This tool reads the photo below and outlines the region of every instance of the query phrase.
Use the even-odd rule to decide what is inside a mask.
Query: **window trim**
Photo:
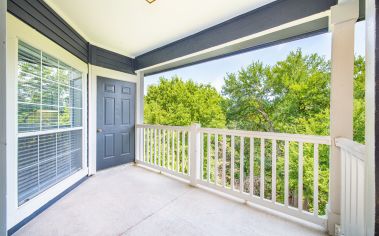
[[[7,98],[6,116],[8,132],[6,134],[7,145],[6,149],[7,155],[7,206],[8,210],[7,215],[8,220],[7,225],[8,230],[17,224],[64,191],[84,177],[88,175],[87,158],[87,83],[88,65],[49,39],[8,13],[7,14],[7,69],[6,100]],[[17,79],[18,61],[18,43],[20,40],[54,57],[81,72],[82,76],[82,127],[68,128],[71,129],[82,129],[82,169],[70,176],[54,185],[20,206],[18,206],[17,165],[17,152],[18,138],[29,133],[22,134],[18,132],[17,116],[18,106],[18,91]],[[68,131],[66,128],[59,130],[51,130],[32,132],[33,135],[42,134],[50,132],[54,133]]]

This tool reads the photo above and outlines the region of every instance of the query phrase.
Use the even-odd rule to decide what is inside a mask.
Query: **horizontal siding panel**
[[[105,57],[101,55],[98,55],[97,62],[99,64],[106,63],[104,64],[109,64],[109,65],[114,67],[115,68],[132,68],[132,63],[130,63],[123,61],[113,60],[109,58]]]
[[[131,74],[134,74],[134,59],[113,52],[97,47],[91,44],[89,48],[90,52],[90,63],[93,65],[124,72]]]
[[[132,60],[124,59],[115,57],[111,55],[99,54],[101,55],[97,55],[97,61],[102,62],[110,63],[114,63],[116,66],[130,68],[133,66]]]
[[[80,40],[71,38],[66,32],[71,32],[71,34],[78,34],[73,30],[66,27],[62,28],[58,27],[56,22],[61,22],[61,27],[67,25],[62,18],[61,18],[54,12],[50,15],[46,13],[42,13],[42,11],[48,11],[48,8],[46,8],[46,4],[38,0],[34,1],[16,0],[8,0],[8,11],[12,14],[56,43],[83,61],[88,63],[88,48],[82,46],[88,44],[84,39]]]
[[[52,9],[43,1],[39,0],[46,10],[40,13],[44,14],[47,19],[51,19],[52,22],[58,27],[65,30],[63,31],[71,38],[81,45],[82,48],[86,50],[87,53],[88,51],[88,42],[77,32],[66,22]],[[35,0],[27,0],[31,3],[35,3]]]
[[[28,14],[32,16],[36,19],[57,35],[61,36],[62,40],[63,40],[72,47],[79,51],[84,55],[87,55],[88,51],[87,46],[85,41],[76,37],[72,39],[72,34],[70,34],[70,29],[64,24],[59,24],[61,21],[52,14],[49,14],[48,9],[47,11],[39,1],[32,0],[34,1],[26,0],[28,1],[22,0],[14,0],[17,5],[24,9],[27,9]]]

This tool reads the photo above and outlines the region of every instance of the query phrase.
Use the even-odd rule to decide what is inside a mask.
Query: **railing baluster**
[[[299,184],[298,189],[298,208],[301,212],[303,209],[303,143],[301,142],[299,142],[299,159],[298,163],[299,163],[298,183]]]
[[[352,209],[351,208],[351,193],[352,195],[351,189],[352,175],[351,177],[352,169],[352,162],[353,158],[352,158],[350,153],[348,153],[344,152],[342,158],[346,159],[346,169],[345,186],[346,184],[345,191],[345,227],[347,228],[346,230],[348,233],[350,228],[351,230],[351,227],[349,225],[351,222],[352,215],[351,214]]]
[[[223,161],[222,166],[222,185],[225,189],[226,183],[226,135],[224,133],[223,137],[222,150]]]
[[[149,156],[148,161],[149,165],[151,163],[152,155],[152,129],[149,129]]]
[[[250,173],[250,194],[252,198],[254,194],[254,138],[252,137],[250,137]]]
[[[171,131],[167,130],[167,169],[170,169],[170,132]]]
[[[166,165],[166,160],[165,162],[166,156],[166,130],[163,130],[162,134],[163,136],[163,150],[162,161],[162,165],[165,169]]]
[[[318,144],[314,144],[314,184],[313,200],[314,210],[314,215],[317,216],[318,216],[318,208],[319,210],[318,203],[318,190],[319,172],[319,157]]]
[[[153,163],[153,157],[154,153],[153,152],[153,146],[154,148],[153,143],[154,134],[153,129],[150,129],[150,155],[149,162],[150,164]]]
[[[176,132],[172,131],[172,145],[171,143],[172,147],[172,164],[171,169],[174,170],[175,170],[175,133]]]
[[[215,184],[217,184],[218,178],[218,134],[215,134],[215,174],[214,172],[215,177],[214,178]]]
[[[285,161],[284,166],[285,170],[285,174],[284,191],[285,189],[284,196],[284,202],[285,206],[288,206],[289,190],[289,142],[287,141],[285,141]]]
[[[146,148],[147,142],[147,132],[145,128],[143,130],[143,138],[144,136],[143,140],[144,144],[143,142],[143,161],[146,162],[147,152],[147,146]]]
[[[351,163],[351,168],[350,173],[351,177],[350,188],[351,188],[350,195],[350,203],[351,213],[350,222],[352,225],[356,225],[357,223],[357,189],[358,191],[357,186],[358,178],[357,173],[358,159],[356,158],[352,158],[350,159]],[[354,231],[356,231],[356,227],[352,227],[353,231],[352,229],[351,235],[359,235]]]
[[[188,170],[188,174],[192,173],[190,172],[191,170],[191,154],[192,156],[191,151],[191,136],[192,134],[190,132],[189,130],[188,135],[188,157],[187,162]]]
[[[182,172],[184,175],[185,163],[185,137],[186,133],[184,130],[182,133]]]
[[[265,179],[265,139],[261,138],[261,152],[260,175],[260,198],[263,199],[265,194],[264,193],[265,185],[264,187]]]
[[[234,165],[235,149],[235,138],[233,134],[231,137],[231,188],[232,190],[236,189],[234,187],[235,184],[234,183]]]
[[[211,144],[210,133],[207,133],[207,181],[209,184],[210,180],[210,148]]]
[[[348,174],[347,163],[347,159],[348,157],[344,149],[341,149],[341,216],[341,228],[342,232],[344,232],[346,227],[347,227],[346,221],[347,215],[347,211],[348,211],[346,202],[347,194],[346,189],[348,184],[346,180],[349,173]]]
[[[276,203],[276,157],[277,147],[277,143],[275,139],[273,139],[272,142],[272,202]]]
[[[240,189],[239,187],[240,192],[243,192],[244,186],[244,137],[240,137]]]
[[[159,129],[158,132],[158,140],[159,138],[158,147],[158,166],[161,166],[162,164],[161,159],[162,155],[161,150],[162,152],[161,147],[162,149],[161,145],[162,147],[161,143],[162,145],[161,138],[161,131],[163,130]]]
[[[148,162],[149,158],[149,129],[146,129],[146,153],[145,162]]]
[[[177,169],[177,172],[179,172],[180,166],[179,162],[180,160],[180,131],[177,131],[177,167],[176,165]]]
[[[154,129],[154,165],[158,164],[157,163],[157,129]]]
[[[203,170],[204,162],[203,164],[204,158],[204,139],[203,135],[205,134],[201,133],[200,134],[200,148],[199,146],[200,150],[200,180],[203,180]]]

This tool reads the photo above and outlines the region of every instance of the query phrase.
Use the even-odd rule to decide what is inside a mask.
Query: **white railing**
[[[348,139],[342,138],[338,138],[336,141],[336,146],[340,147],[341,153],[341,234],[347,236],[351,235],[354,236],[364,235],[364,196],[365,188],[364,190],[365,162],[365,146]]]
[[[136,160],[152,168],[169,173],[182,178],[189,179],[189,171],[190,165],[189,161],[190,149],[189,147],[190,143],[190,127],[169,126],[151,125],[137,125],[137,132],[142,138],[136,140],[142,140],[142,144],[138,145],[141,158]]]
[[[193,125],[189,127],[181,127],[150,125],[137,125],[137,131],[143,139],[143,145],[137,145],[141,158],[137,159],[137,163],[184,178],[194,185],[210,188],[239,198],[322,226],[326,226],[326,217],[322,214],[325,210],[325,200],[320,206],[319,185],[320,187],[319,161],[321,156],[323,161],[329,161],[329,155],[330,137],[292,134],[245,131],[207,128],[202,128],[198,125]],[[312,180],[304,179],[304,172],[311,173]]]

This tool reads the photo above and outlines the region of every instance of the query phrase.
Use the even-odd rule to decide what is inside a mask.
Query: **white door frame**
[[[92,65],[89,65],[89,88],[88,92],[89,96],[88,102],[89,106],[88,108],[89,113],[88,128],[88,136],[89,148],[88,152],[89,162],[89,175],[96,174],[97,170],[96,166],[97,152],[97,96],[97,78],[98,76],[129,82],[136,83],[136,96],[135,100],[136,102],[135,106],[136,110],[135,114],[139,111],[140,103],[139,96],[140,98],[140,84],[137,75],[130,74],[100,67]],[[135,139],[135,145],[137,145],[137,139]]]

